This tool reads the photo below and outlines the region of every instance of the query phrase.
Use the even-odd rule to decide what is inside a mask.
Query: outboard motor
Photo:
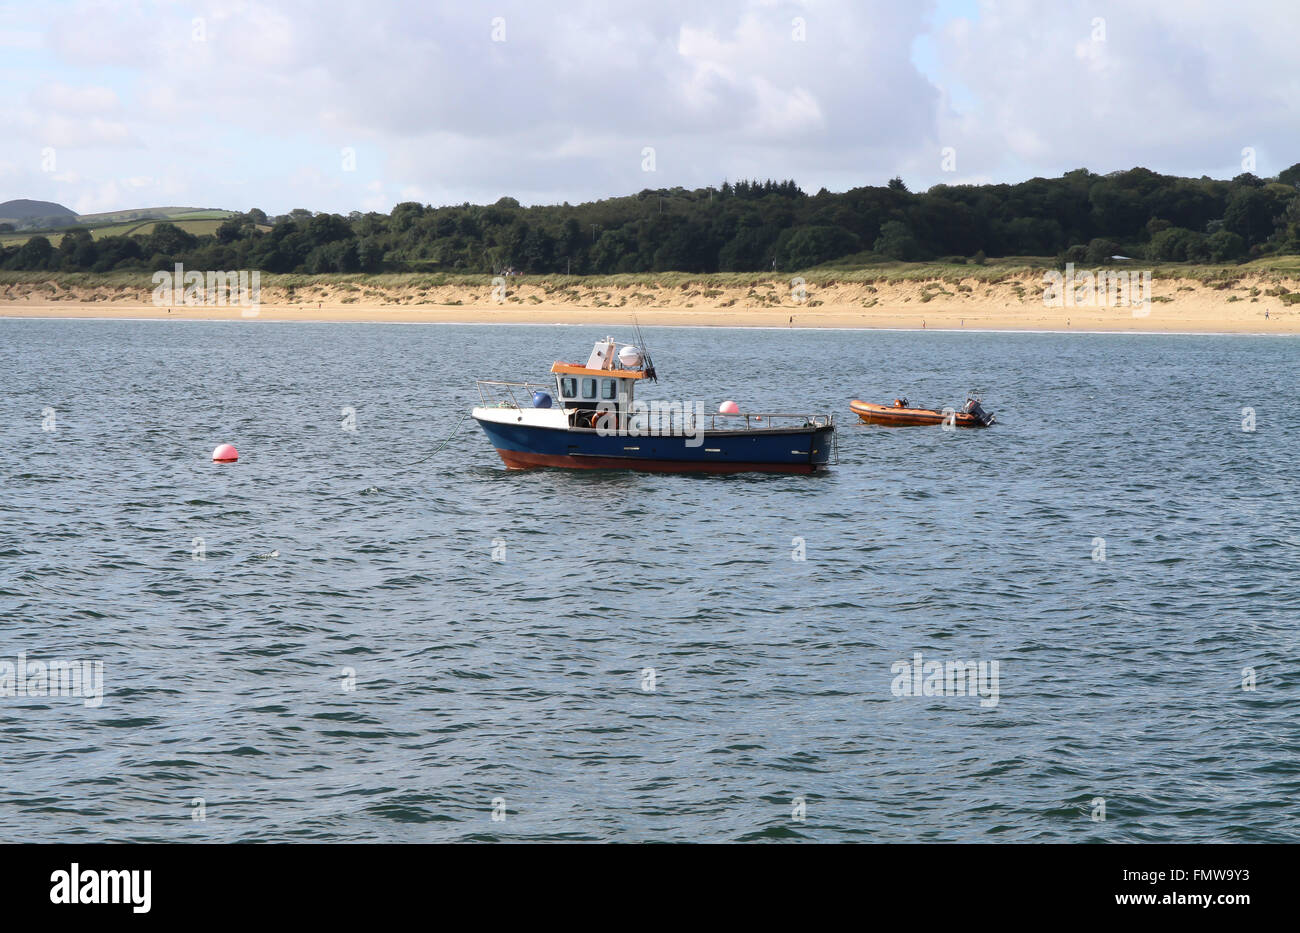
[[[979,400],[975,398],[968,398],[964,411],[972,415],[979,421],[982,426],[989,426],[995,422],[995,418],[993,414],[985,411],[982,407]]]

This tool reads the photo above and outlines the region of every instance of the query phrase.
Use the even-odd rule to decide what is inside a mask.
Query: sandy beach
[[[652,285],[555,287],[544,282],[513,281],[504,300],[495,301],[491,287],[464,285],[402,288],[343,282],[293,288],[263,287],[257,309],[210,305],[157,307],[148,288],[131,286],[61,287],[57,281],[0,286],[0,317],[352,322],[387,322],[626,325],[633,311],[642,325],[983,330],[1238,333],[1300,334],[1300,311],[1277,294],[1300,287],[1300,281],[1281,281],[1275,276],[1244,277],[1229,285],[1209,285],[1193,279],[1164,278],[1154,281],[1148,309],[1106,305],[1044,306],[1042,278],[1024,275],[991,283],[974,278],[957,282],[929,281],[848,282],[806,287],[806,295],[795,296],[784,278],[752,285],[713,287],[707,282],[670,287]]]

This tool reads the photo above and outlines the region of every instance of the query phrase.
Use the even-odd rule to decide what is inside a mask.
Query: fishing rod
[[[646,377],[652,381],[657,383],[657,374],[649,351],[640,328],[636,313],[632,312],[633,320],[639,346],[644,357],[643,370]]]

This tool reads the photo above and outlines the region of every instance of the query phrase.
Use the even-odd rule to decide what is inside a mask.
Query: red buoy
[[[232,462],[238,461],[238,453],[235,447],[229,444],[221,444],[214,449],[212,456],[212,461],[221,463]]]

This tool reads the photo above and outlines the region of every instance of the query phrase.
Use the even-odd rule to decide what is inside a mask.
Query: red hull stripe
[[[733,463],[704,463],[642,459],[556,455],[518,452],[496,448],[506,466],[512,469],[526,469],[540,467],[556,467],[586,469],[629,469],[652,472],[683,473],[691,472],[714,473],[766,472],[795,473],[812,473],[817,468],[813,465],[805,463],[782,464],[737,462]]]

